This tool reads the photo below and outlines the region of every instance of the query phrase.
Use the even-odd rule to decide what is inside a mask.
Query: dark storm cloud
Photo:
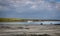
[[[59,19],[60,18],[59,14],[60,16],[59,11],[60,13],[60,2],[59,2],[55,0],[0,0],[0,17],[14,17],[23,18],[21,17],[26,18],[30,17],[29,18],[31,17],[36,18],[36,17],[39,18],[44,18],[51,19],[49,18],[55,19]],[[2,13],[2,14],[1,15],[1,13]]]

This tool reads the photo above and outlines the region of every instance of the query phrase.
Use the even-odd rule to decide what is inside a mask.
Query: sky
[[[41,19],[59,19],[60,21],[60,0],[0,0],[0,18],[35,18],[38,19],[36,18]]]

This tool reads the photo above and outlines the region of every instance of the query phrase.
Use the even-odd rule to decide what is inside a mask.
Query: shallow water
[[[45,24],[60,24],[60,21],[46,21],[42,22],[0,22],[0,24],[42,24],[40,23]]]

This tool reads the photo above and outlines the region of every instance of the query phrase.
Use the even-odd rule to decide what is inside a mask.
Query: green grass
[[[0,22],[20,22],[24,21],[24,19],[18,18],[0,18]]]

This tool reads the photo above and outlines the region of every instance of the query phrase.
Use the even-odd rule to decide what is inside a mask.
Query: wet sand
[[[7,24],[3,25],[0,25],[0,36],[60,36],[60,25],[41,25],[37,24],[39,25],[35,24],[25,24],[27,25],[23,24]]]

